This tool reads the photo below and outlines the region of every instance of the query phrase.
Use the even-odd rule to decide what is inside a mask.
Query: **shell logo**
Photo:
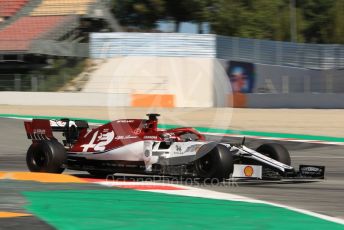
[[[250,177],[253,175],[254,171],[253,167],[251,166],[247,166],[244,168],[244,172],[245,176]]]

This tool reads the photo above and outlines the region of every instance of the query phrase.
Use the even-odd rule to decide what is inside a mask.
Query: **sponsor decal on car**
[[[304,165],[300,165],[299,170],[300,174],[303,176],[305,176],[323,178],[324,176],[325,167],[324,166],[320,166]]]
[[[244,168],[244,172],[245,176],[250,177],[254,174],[254,170],[252,166],[247,166]]]
[[[174,155],[181,155],[185,152],[182,151],[182,146],[180,145],[175,145],[174,149],[175,147],[175,149],[172,153],[171,155],[173,156]]]
[[[188,147],[187,148],[185,152],[197,152],[200,148],[202,145],[203,144],[195,144],[193,145],[192,145]]]
[[[106,133],[100,133],[98,136],[99,131],[98,131],[94,133],[92,138],[90,142],[87,144],[81,145],[82,148],[83,146],[83,152],[87,152],[89,148],[93,149],[92,148],[96,151],[104,151],[107,145],[111,143],[115,136],[114,132],[113,131]],[[99,143],[96,143],[97,142]]]
[[[42,129],[34,129],[33,132],[35,134],[46,134],[46,130]]]
[[[321,169],[316,167],[310,166],[308,167],[306,167],[302,168],[302,171],[305,172],[316,172],[321,171]]]
[[[139,135],[141,133],[141,129],[139,128],[135,129],[133,132],[135,133],[133,134]]]
[[[120,123],[131,123],[135,121],[133,120],[118,120],[115,122]]]
[[[116,135],[115,140],[120,140],[133,139],[137,138],[137,136],[127,135],[125,136],[117,136]]]
[[[50,120],[50,125],[54,127],[55,126],[64,127],[66,124],[66,122],[60,120],[56,121],[54,120]]]
[[[157,139],[157,136],[144,136],[144,139]]]
[[[152,152],[148,149],[147,148],[144,152],[145,157],[149,157],[150,156],[150,152]]]
[[[232,176],[234,178],[262,178],[262,166],[260,165],[248,165],[238,164],[234,164],[234,170]]]

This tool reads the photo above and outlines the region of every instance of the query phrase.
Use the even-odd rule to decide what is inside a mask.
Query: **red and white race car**
[[[306,165],[300,166],[298,173],[292,166],[288,150],[282,145],[274,143],[262,145],[255,150],[249,148],[243,144],[236,144],[207,141],[204,135],[192,128],[177,128],[165,130],[158,130],[158,114],[147,114],[149,119],[126,119],[116,120],[98,127],[91,129],[86,121],[65,119],[55,120],[34,119],[24,123],[28,138],[33,142],[27,152],[27,164],[30,171],[37,172],[62,173],[65,168],[86,171],[95,176],[103,176],[115,173],[132,173],[179,176],[202,178],[216,178],[221,180],[232,177],[261,178],[273,174],[281,177],[304,178],[323,178],[325,168],[321,166],[314,166]],[[64,139],[60,142],[54,137],[53,132],[62,132]]]

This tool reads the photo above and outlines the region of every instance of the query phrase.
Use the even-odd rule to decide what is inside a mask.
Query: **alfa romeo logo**
[[[134,130],[134,134],[139,135],[141,133],[141,129],[138,128]]]
[[[150,155],[150,150],[146,149],[144,153],[145,157],[149,157]]]

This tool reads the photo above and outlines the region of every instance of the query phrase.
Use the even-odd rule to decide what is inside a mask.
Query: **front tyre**
[[[221,145],[217,145],[208,152],[208,153],[203,156],[195,161],[195,169],[197,176],[204,180],[205,179],[213,179],[213,178],[221,180],[228,179],[233,171],[233,157],[229,150],[225,146]]]
[[[66,151],[63,145],[56,141],[39,141],[32,144],[29,148],[27,152],[26,158],[27,166],[31,172],[37,172],[56,173],[61,174],[64,170],[63,165],[66,160]]]
[[[278,161],[282,163],[290,166],[291,164],[290,154],[289,153],[287,149],[282,145],[275,143],[266,143],[268,144],[264,144],[259,147],[258,147],[256,151],[273,159]]]

